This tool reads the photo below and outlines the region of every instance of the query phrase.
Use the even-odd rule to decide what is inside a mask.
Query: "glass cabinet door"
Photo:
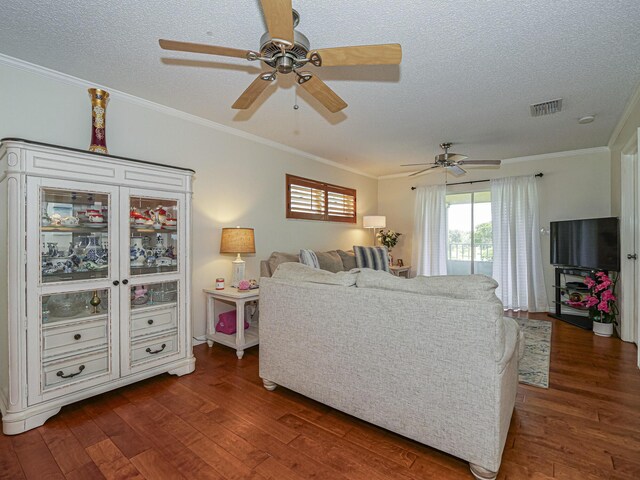
[[[46,187],[41,189],[40,200],[40,239],[41,261],[41,280],[42,284],[54,282],[109,278],[109,268],[110,249],[109,244],[109,194],[93,192],[74,192],[67,190]]]
[[[165,199],[131,196],[129,200],[130,210],[129,214],[130,266],[131,276],[178,272],[179,255],[178,234],[180,224],[178,201],[174,199]]]

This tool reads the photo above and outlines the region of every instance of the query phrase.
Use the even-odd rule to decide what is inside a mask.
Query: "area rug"
[[[519,382],[525,384],[541,388],[548,388],[549,382],[550,347],[551,339],[552,323],[548,321],[515,318],[524,332],[525,344],[525,349],[523,357],[519,364]]]

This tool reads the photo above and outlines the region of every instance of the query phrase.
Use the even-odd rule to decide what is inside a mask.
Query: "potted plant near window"
[[[608,274],[602,271],[597,271],[594,277],[586,277],[584,282],[590,290],[590,294],[584,298],[584,304],[589,310],[589,315],[593,322],[593,331],[596,335],[608,337],[612,336],[614,327],[617,323],[616,318],[618,314],[617,300],[614,294],[615,290],[616,282],[611,279]]]
[[[390,253],[392,248],[396,246],[398,239],[402,234],[396,232],[392,230],[382,230],[377,233],[377,237],[380,243],[386,247],[389,252],[390,265],[393,265],[393,258]]]

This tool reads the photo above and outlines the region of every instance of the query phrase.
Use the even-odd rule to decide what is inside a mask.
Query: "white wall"
[[[211,286],[218,275],[230,279],[232,257],[218,254],[221,227],[241,225],[255,228],[257,254],[246,257],[248,278],[259,277],[259,259],[265,259],[274,250],[295,252],[302,248],[325,249],[350,248],[355,244],[370,243],[370,232],[362,229],[361,217],[356,225],[285,219],[285,174],[290,173],[357,189],[358,216],[377,213],[377,180],[340,169],[311,159],[306,156],[238,136],[204,122],[110,90],[112,95],[106,112],[107,146],[113,154],[195,169],[193,221],[193,324],[195,337],[205,333],[205,304],[202,289]],[[90,105],[85,83],[72,78],[8,64],[0,59],[0,138],[17,137],[71,147],[87,149],[90,138]]]
[[[610,166],[610,155],[607,147],[582,151],[561,153],[506,161],[499,169],[480,168],[472,169],[465,176],[455,179],[448,177],[450,183],[538,173],[541,172],[545,175],[537,180],[540,202],[540,217],[541,227],[548,227],[551,221],[585,218],[605,217],[611,215]],[[388,227],[404,234],[393,252],[394,258],[402,258],[406,264],[410,264],[411,260],[414,205],[415,193],[410,187],[444,182],[444,176],[441,172],[413,178],[403,177],[379,180],[378,210],[381,215],[386,215]],[[549,263],[549,235],[541,235],[541,243],[546,284],[550,303],[553,298],[553,269]],[[490,189],[488,183],[449,187],[448,192],[466,192]]]

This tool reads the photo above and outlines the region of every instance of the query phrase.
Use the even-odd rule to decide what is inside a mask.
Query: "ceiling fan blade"
[[[405,164],[400,165],[401,167],[416,166],[420,166],[433,165],[433,164],[422,162],[423,163]]]
[[[360,65],[391,65],[400,64],[402,57],[402,50],[400,44],[383,44],[381,45],[355,46],[320,49],[309,52],[308,57],[315,66],[337,66]]]
[[[263,12],[271,39],[277,44],[278,43],[288,46],[293,46],[294,42],[294,32],[293,21],[292,0],[261,0]]]
[[[456,176],[459,176],[464,174],[467,173],[466,170],[463,169],[457,165],[452,165],[445,168],[450,173]]]
[[[451,153],[450,155],[449,153],[447,159],[450,161],[457,162],[468,158],[469,157],[461,154]]]
[[[275,78],[275,75],[271,74],[271,76],[263,73],[256,78],[235,102],[232,106],[233,109],[248,109]]]
[[[440,167],[439,165],[435,165],[417,172],[415,172],[409,175],[409,177],[417,176],[424,173],[428,172],[432,170]]]
[[[298,76],[298,83],[309,93],[331,112],[335,113],[347,107],[347,104],[332,90],[321,80],[317,77],[306,72],[304,72]]]
[[[256,52],[246,50],[202,44],[169,40],[160,39],[159,42],[161,48],[167,50],[189,52],[234,57],[247,59],[249,54],[253,54],[260,55]]]
[[[458,162],[456,162],[460,165],[499,165],[501,164],[501,160],[462,160]]]

